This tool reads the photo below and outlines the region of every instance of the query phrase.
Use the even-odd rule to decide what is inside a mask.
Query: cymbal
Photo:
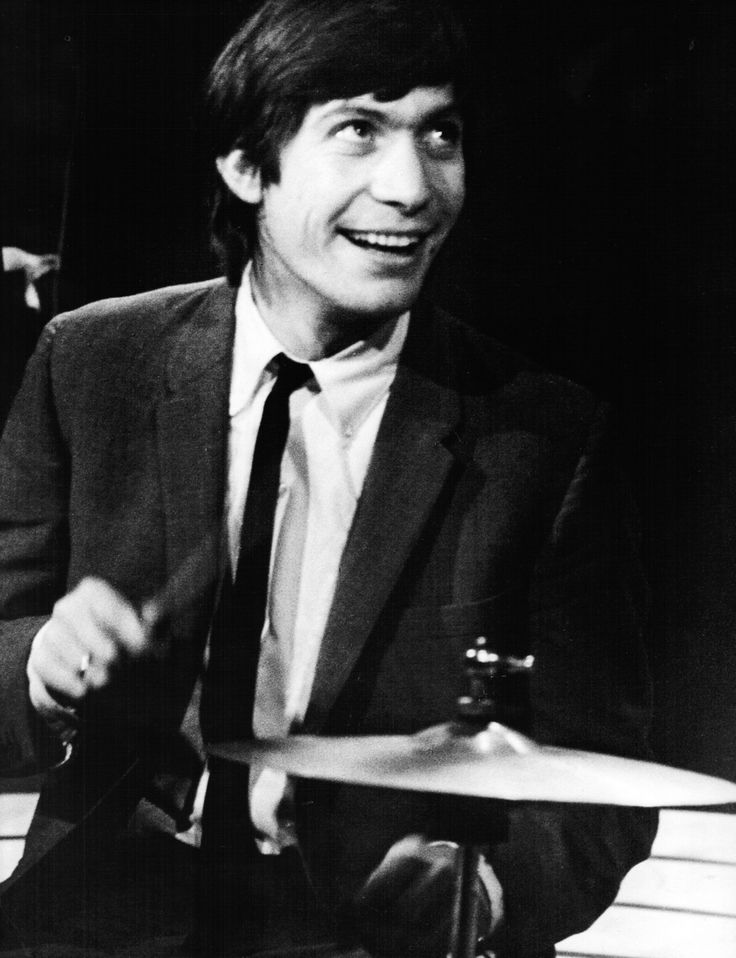
[[[218,744],[208,747],[211,754],[240,763],[258,762],[300,777],[403,790],[493,798],[516,801],[545,801],[649,807],[708,805],[736,802],[736,784],[724,780],[659,764],[603,754],[537,744],[533,740],[496,722],[478,731],[459,723],[447,723],[407,736],[322,737],[309,735]]]

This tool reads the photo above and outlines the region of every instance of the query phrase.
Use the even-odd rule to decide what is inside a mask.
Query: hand
[[[31,309],[38,311],[40,307],[40,300],[35,283],[48,272],[59,269],[60,265],[60,257],[55,254],[35,254],[17,247],[2,247],[3,268],[8,272],[23,271],[25,275],[25,297],[26,305]]]
[[[85,578],[78,586],[55,604],[51,618],[36,636],[32,646],[27,669],[31,702],[36,710],[53,726],[64,722],[91,691],[103,689],[113,683],[116,674],[124,663],[141,657],[148,652],[151,645],[150,632],[130,603],[107,583],[99,579]]]
[[[359,939],[372,954],[384,958],[398,958],[405,955],[427,958],[446,958],[449,947],[456,879],[456,849],[449,844],[435,844],[418,835],[411,835],[394,844],[379,865],[369,877],[353,903],[353,915]],[[490,928],[490,908],[484,891],[479,886],[479,936]]]

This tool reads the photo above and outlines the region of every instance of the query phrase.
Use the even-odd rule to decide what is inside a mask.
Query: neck
[[[335,310],[331,312],[322,306],[318,308],[303,300],[298,301],[273,293],[268,283],[264,283],[255,261],[251,273],[251,288],[254,301],[263,320],[275,337],[290,355],[303,361],[316,361],[333,355],[356,343],[367,340],[384,324],[394,317],[390,314],[356,314]]]

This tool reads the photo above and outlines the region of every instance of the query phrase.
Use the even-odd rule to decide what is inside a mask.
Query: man
[[[234,37],[212,69],[208,108],[219,180],[212,219],[229,279],[92,305],[50,324],[32,362],[2,445],[2,739],[5,763],[20,771],[60,762],[41,800],[24,865],[5,897],[6,922],[17,938],[125,948],[138,938],[186,929],[188,915],[163,919],[189,863],[165,870],[192,850],[169,841],[148,858],[140,841],[126,856],[117,837],[154,774],[171,768],[170,743],[188,710],[202,663],[201,722],[206,742],[304,731],[324,734],[411,733],[453,717],[464,648],[480,634],[501,650],[533,650],[537,660],[529,691],[528,730],[543,742],[644,756],[648,686],[640,657],[639,572],[601,408],[583,389],[545,374],[450,318],[421,296],[425,277],[464,202],[463,128],[468,92],[465,49],[453,18],[443,5],[382,0],[269,0]],[[624,872],[649,852],[653,819],[640,811],[580,806],[454,804],[437,797],[288,780],[270,769],[211,762],[203,809],[195,931],[185,946],[204,955],[362,945],[376,955],[447,953],[455,840],[461,833],[486,846],[478,877],[481,939],[499,955],[549,955],[554,941],[586,926],[612,901]],[[107,932],[128,910],[136,914],[116,939]],[[53,904],[43,937],[29,928]],[[98,884],[113,890],[102,905]]]

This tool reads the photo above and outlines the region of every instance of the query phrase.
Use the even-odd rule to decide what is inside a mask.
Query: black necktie
[[[266,401],[256,440],[242,526],[238,564],[234,583],[231,575],[226,573],[211,630],[209,660],[204,680],[201,713],[202,730],[206,741],[215,742],[250,736],[254,690],[260,642],[266,611],[271,548],[282,457],[289,430],[289,400],[293,391],[306,382],[310,374],[308,365],[294,362],[281,354],[274,360],[278,365],[276,381]]]
[[[242,526],[239,558],[235,581],[227,569],[210,633],[209,658],[203,681],[200,720],[205,743],[250,738],[260,641],[266,612],[271,547],[282,457],[289,430],[289,401],[291,393],[309,378],[309,367],[278,355],[278,377],[267,399],[257,435]],[[195,928],[193,941],[204,956],[222,954],[232,930],[239,927],[247,897],[247,861],[256,854],[248,802],[248,767],[209,757],[210,774],[203,813],[199,879],[195,901]]]

